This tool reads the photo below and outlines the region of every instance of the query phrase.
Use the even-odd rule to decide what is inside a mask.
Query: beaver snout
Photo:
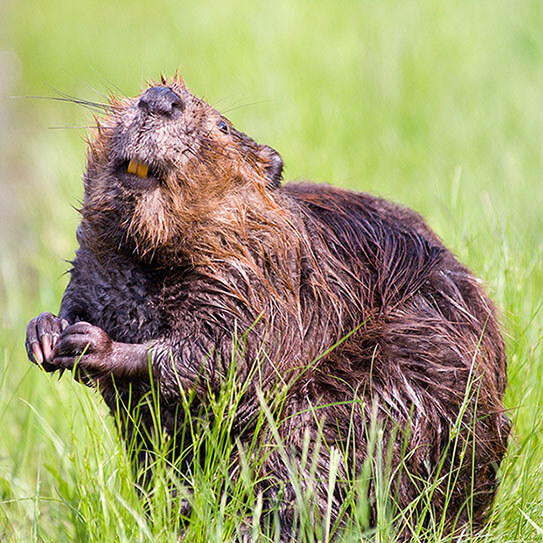
[[[149,87],[143,94],[138,101],[138,108],[150,114],[171,118],[177,117],[183,110],[185,106],[184,102],[178,94],[169,87],[161,86]]]

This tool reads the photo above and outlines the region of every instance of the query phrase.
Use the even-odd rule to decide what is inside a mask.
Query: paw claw
[[[39,343],[36,342],[32,344],[32,352],[34,356],[36,362],[41,365],[44,361],[44,358]]]
[[[68,322],[50,313],[43,313],[30,321],[27,328],[26,345],[27,353],[30,361],[39,365],[48,372],[57,370],[56,364],[52,363],[53,356],[53,351],[62,330],[68,326]]]
[[[49,335],[45,335],[41,338],[43,357],[44,355],[45,360],[50,360],[51,353],[52,349],[51,348],[51,339]]]

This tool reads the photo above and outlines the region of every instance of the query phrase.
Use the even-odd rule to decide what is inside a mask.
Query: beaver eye
[[[227,134],[229,130],[228,129],[228,125],[222,120],[220,120],[217,124],[217,126],[221,132]]]

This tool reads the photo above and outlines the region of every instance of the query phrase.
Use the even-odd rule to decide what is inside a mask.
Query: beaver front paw
[[[69,327],[69,323],[65,320],[46,311],[30,321],[27,327],[26,340],[26,348],[28,357],[30,361],[41,366],[46,371],[50,372],[59,369],[57,365],[51,363],[52,359],[52,353],[63,331]]]
[[[85,322],[79,322],[63,330],[51,354],[51,364],[63,369],[72,370],[76,379],[85,381],[97,378],[108,373],[113,343],[108,334],[100,328]]]

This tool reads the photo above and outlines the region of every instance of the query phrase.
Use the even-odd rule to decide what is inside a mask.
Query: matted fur
[[[191,94],[179,77],[161,83],[182,98],[183,110],[175,119],[147,113],[138,104],[138,99],[112,100],[111,113],[90,141],[78,249],[59,315],[70,323],[84,320],[103,329],[116,342],[148,345],[161,396],[162,422],[169,433],[180,432],[176,413],[181,390],[195,390],[195,404],[206,402],[209,394],[219,390],[229,368],[235,335],[249,329],[246,348],[235,369],[239,379],[252,379],[239,409],[241,441],[252,439],[246,424],[259,409],[255,388],[270,392],[279,378],[290,385],[279,432],[288,451],[301,456],[304,433],[315,443],[319,433],[330,447],[320,447],[317,469],[317,506],[324,512],[331,446],[350,451],[339,466],[339,478],[353,476],[367,457],[367,425],[373,414],[380,422],[393,473],[392,497],[401,508],[415,500],[426,482],[453,474],[454,484],[447,498],[446,481],[435,489],[431,503],[436,515],[445,514],[447,526],[481,525],[497,488],[496,472],[505,451],[509,428],[502,401],[506,380],[506,359],[493,306],[470,271],[461,265],[415,213],[378,198],[317,184],[297,183],[281,184],[282,161],[276,152],[241,133],[207,103]],[[284,463],[273,454],[263,462],[269,481],[258,484],[271,500],[274,495],[274,481],[286,483],[280,507],[284,541],[288,539],[295,498]],[[150,383],[142,378],[112,387],[102,378],[100,390],[112,411],[130,396],[132,405],[149,390]],[[118,176],[120,164],[133,158],[152,167],[159,178],[131,185]],[[331,503],[334,519],[346,495],[338,484]],[[452,438],[459,440],[466,460],[453,459]],[[253,377],[251,369],[258,356],[260,369]],[[318,420],[307,409],[318,408]]]

